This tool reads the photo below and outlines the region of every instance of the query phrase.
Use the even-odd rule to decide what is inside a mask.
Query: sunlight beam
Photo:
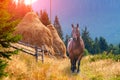
[[[38,0],[13,0],[13,1],[17,6],[19,2],[20,3],[24,3],[26,5],[30,5],[37,1]]]

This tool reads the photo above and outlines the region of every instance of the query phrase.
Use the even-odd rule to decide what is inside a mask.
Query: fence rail
[[[41,56],[41,61],[44,62],[44,56],[45,52],[48,52],[48,55],[51,55],[50,51],[47,50],[45,46],[46,45],[42,45],[41,47],[36,46],[38,45],[33,45],[19,41],[16,45],[16,42],[15,44],[11,44],[11,48],[12,46],[13,48],[21,50],[21,51],[31,55],[35,57],[37,63],[39,59],[39,56]]]

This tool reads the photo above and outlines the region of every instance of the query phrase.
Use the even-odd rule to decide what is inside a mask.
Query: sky
[[[53,24],[54,20],[54,19],[56,15],[58,16],[60,23],[61,24],[64,36],[67,34],[70,35],[71,33],[71,24],[77,25],[76,24],[78,23],[80,27],[80,31],[85,28],[85,26],[87,27],[89,32],[90,32],[90,36],[94,39],[96,37],[100,37],[100,36],[104,37],[107,41],[107,42],[111,43],[116,44],[120,43],[120,0],[51,0],[51,5],[52,5],[51,9],[52,13],[51,14],[52,18],[51,20]],[[47,11],[49,16],[50,16],[50,0],[37,0],[32,6],[33,10],[39,12],[41,11],[39,10],[45,10]]]

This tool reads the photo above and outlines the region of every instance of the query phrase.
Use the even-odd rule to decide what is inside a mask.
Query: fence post
[[[36,44],[35,48],[35,52],[36,62],[38,62],[38,48]]]
[[[42,63],[44,63],[44,51],[45,49],[43,44],[42,49],[42,57],[41,55],[42,59]]]

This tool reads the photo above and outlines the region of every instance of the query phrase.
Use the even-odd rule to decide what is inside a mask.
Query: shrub
[[[98,54],[93,56],[93,57],[90,58],[90,61],[94,62],[95,61],[100,60],[103,59],[101,60],[107,59],[111,59],[118,62],[120,61],[120,54],[116,55],[112,53],[111,52],[107,54],[106,52],[101,53],[103,54]]]
[[[90,55],[89,54],[89,53],[87,49],[84,49],[84,56]]]

